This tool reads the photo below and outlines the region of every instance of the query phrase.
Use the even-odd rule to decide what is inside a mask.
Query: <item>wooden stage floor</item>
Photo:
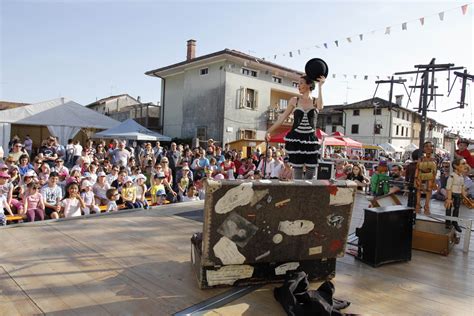
[[[18,225],[0,229],[0,315],[28,315],[37,314],[60,315],[170,315],[224,292],[230,289],[199,290],[190,261],[190,236],[202,229],[202,223],[175,214],[204,208],[202,202],[189,202],[151,209],[77,219]],[[366,315],[474,315],[474,242],[469,253],[462,253],[462,240],[447,257],[414,250],[412,261],[373,268],[358,261],[349,255],[338,259],[335,278],[336,298],[352,301],[351,306],[344,311]],[[202,312],[208,315],[284,315],[284,311],[273,298],[272,289],[277,285],[266,285],[222,307]],[[368,204],[364,195],[357,195],[350,232],[363,223],[363,208]],[[474,218],[474,212],[463,207],[460,216]],[[433,202],[433,212],[443,214],[441,202]],[[315,288],[320,284],[312,283]]]

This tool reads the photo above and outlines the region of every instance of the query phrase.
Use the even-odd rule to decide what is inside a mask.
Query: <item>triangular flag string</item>
[[[422,17],[415,19],[411,20],[407,20],[399,24],[390,25],[383,28],[376,29],[369,32],[354,34],[345,38],[348,44],[353,43],[353,38],[359,38],[359,42],[364,40],[364,36],[369,34],[373,35],[377,33],[382,32],[386,35],[391,35],[392,31],[400,30],[399,28],[401,24],[401,30],[404,31],[408,30],[408,24],[414,22],[419,22],[422,27],[425,25],[426,18],[429,17],[438,16],[440,21],[444,21],[445,13],[450,11],[457,10],[461,9],[462,15],[466,15],[468,8],[469,4],[465,4],[451,9],[446,10],[430,15],[426,15]],[[316,44],[312,46],[300,48],[293,51],[283,53],[279,54],[273,54],[265,59],[270,59],[273,57],[274,61],[279,56],[288,56],[292,59],[294,52],[301,56],[301,49],[308,50],[316,48],[319,49],[323,46],[324,48],[329,49],[328,41],[322,44],[323,45]],[[346,43],[338,40],[334,40],[335,48],[339,48],[341,43]]]

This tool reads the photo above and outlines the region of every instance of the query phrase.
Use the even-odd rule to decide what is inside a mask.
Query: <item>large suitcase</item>
[[[356,184],[351,181],[341,181],[335,182],[312,180],[297,180],[293,182],[283,182],[276,180],[263,180],[251,181],[237,180],[217,182],[212,180],[206,182],[206,196],[204,214],[204,226],[202,236],[202,247],[196,242],[192,243],[192,259],[200,287],[204,288],[225,285],[243,285],[282,281],[287,271],[301,269],[308,273],[311,279],[326,279],[335,276],[335,258],[343,256],[351,219]]]

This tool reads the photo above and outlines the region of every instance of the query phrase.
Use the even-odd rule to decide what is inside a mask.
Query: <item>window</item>
[[[411,114],[407,113],[407,121],[410,121],[410,115]]]
[[[256,130],[242,129],[239,130],[239,135],[240,139],[256,139]]]
[[[360,110],[353,110],[353,116],[359,116],[360,114]]]
[[[239,91],[240,95],[239,100],[239,108],[241,108],[256,109],[258,105],[258,91],[250,88],[247,88],[241,87]]]
[[[272,80],[274,83],[278,83],[281,84],[282,82],[282,78],[274,76],[272,76]]]
[[[332,125],[332,131],[330,132],[334,133],[337,132],[337,126],[336,125]]]
[[[298,88],[299,84],[298,82],[293,81],[292,84],[293,87]]]
[[[208,68],[204,68],[200,69],[200,75],[207,75],[208,73]]]
[[[381,134],[382,125],[380,124],[375,124],[374,127],[374,134]]]
[[[286,110],[288,105],[288,100],[286,99],[280,99],[279,102],[279,109],[282,110]]]
[[[396,133],[395,133],[398,137],[399,133],[399,127],[397,124],[396,129]]]
[[[257,77],[257,71],[251,70],[246,68],[242,68],[242,74],[249,76],[256,77]]]
[[[400,118],[400,111],[397,111],[397,118]]]
[[[402,112],[402,119],[405,120],[405,112]]]
[[[374,115],[381,115],[382,111],[380,108],[375,108],[374,111]]]
[[[330,115],[328,115],[327,118],[327,124],[332,124],[332,119]]]
[[[357,124],[353,124],[351,127],[351,133],[354,134],[358,134],[359,132],[359,125]]]
[[[207,134],[207,127],[206,127],[200,126],[202,127],[197,127],[196,136],[198,139],[202,140],[206,140],[208,139]]]

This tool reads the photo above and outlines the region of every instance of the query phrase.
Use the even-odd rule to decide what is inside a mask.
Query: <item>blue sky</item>
[[[160,80],[143,75],[145,71],[183,61],[186,54],[186,39],[197,39],[197,56],[227,48],[234,49],[260,57],[267,57],[272,61],[291,68],[302,70],[306,61],[314,56],[327,60],[331,74],[336,74],[336,78],[330,77],[325,86],[325,104],[337,104],[371,98],[375,89],[375,75],[386,76],[398,71],[413,70],[413,65],[428,63],[433,56],[440,62],[465,66],[473,74],[473,4],[468,1],[326,1],[287,2],[265,1],[186,1],[26,1],[0,0],[1,56],[0,100],[32,103],[64,96],[83,104],[114,94],[128,93],[133,96],[141,96],[142,100],[156,102],[160,97]],[[472,109],[441,114],[432,113],[433,117],[449,125],[458,120],[472,121]],[[451,98],[438,98],[438,109],[454,106],[459,96],[456,87]],[[439,75],[440,93],[447,93],[447,84],[444,77]],[[388,98],[388,87],[381,87],[376,96]],[[459,7],[469,3],[468,13],[463,16]],[[384,35],[385,26],[392,26],[390,35]],[[443,22],[436,14],[446,10]],[[421,27],[418,18],[425,16],[425,25]],[[402,22],[407,22],[408,30],[401,31]],[[328,49],[314,47],[328,42]],[[364,40],[360,41],[356,36],[364,32]],[[400,87],[394,94],[402,94],[404,90]],[[369,75],[369,81],[362,80],[364,75]],[[335,47],[334,40],[339,40],[339,47]],[[288,56],[288,51],[293,51],[293,58]],[[470,102],[470,86],[467,102]],[[346,41],[350,35],[352,43]]]

